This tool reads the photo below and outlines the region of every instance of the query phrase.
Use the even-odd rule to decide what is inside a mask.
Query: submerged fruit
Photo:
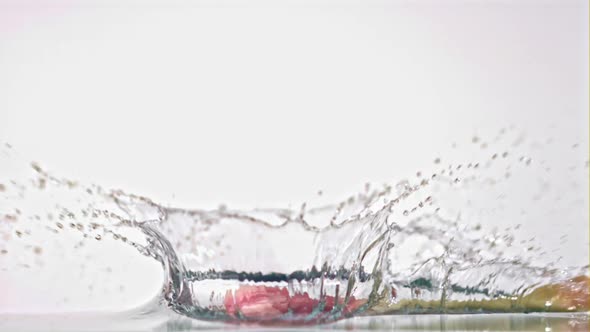
[[[540,287],[536,289],[528,295],[523,298],[523,304],[532,310],[545,311],[586,311],[590,310],[590,280],[588,276],[579,276],[563,282]]]
[[[353,296],[349,297],[347,301],[342,297],[324,296],[322,301],[311,297],[307,292],[290,295],[288,289],[284,287],[261,286],[249,285],[242,285],[234,292],[227,290],[224,300],[224,306],[227,313],[230,317],[258,321],[270,321],[289,316],[289,320],[304,320],[310,323],[320,321],[326,318],[329,313],[340,309],[345,314],[350,314],[354,312],[367,302],[363,299],[357,299]]]
[[[239,288],[233,296],[231,291],[227,291],[224,303],[227,313],[237,318],[239,314],[247,318],[254,319],[271,319],[279,317],[288,311],[289,307],[289,294],[287,288],[280,288],[260,286],[254,286],[244,285]]]

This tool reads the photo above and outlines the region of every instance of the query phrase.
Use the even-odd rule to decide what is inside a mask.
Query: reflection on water
[[[588,315],[571,316],[563,315],[514,315],[496,314],[494,315],[433,315],[411,316],[380,316],[369,318],[354,319],[329,326],[336,329],[376,330],[415,331],[588,331]]]
[[[67,315],[28,316],[24,315],[0,315],[0,331],[91,331],[152,331],[156,332],[193,331],[231,331],[235,330],[254,331],[358,331],[514,331],[588,331],[588,314],[569,315],[565,314],[489,314],[467,315],[405,315],[358,317],[329,324],[300,328],[271,328],[252,325],[246,326],[239,326],[193,320],[176,315],[169,316],[153,315],[144,315],[131,318],[127,315],[117,314],[71,314]]]
[[[480,314],[478,315],[399,315],[387,316],[355,317],[350,319],[329,324],[316,326],[309,328],[288,329],[300,331],[319,331],[323,330],[336,331],[363,331],[367,330],[376,331],[512,331],[588,331],[588,314],[569,315],[557,314]],[[187,320],[173,320],[156,329],[156,331],[201,331],[219,328],[226,330],[232,327],[217,325],[206,325]],[[252,331],[257,330],[268,329],[251,326],[238,328]]]

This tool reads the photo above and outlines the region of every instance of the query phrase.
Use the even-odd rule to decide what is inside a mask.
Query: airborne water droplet
[[[417,165],[407,174],[394,174],[399,179],[409,175],[411,180],[400,181],[393,190],[386,183],[383,189],[366,187],[348,200],[325,206],[306,205],[300,209],[268,209],[238,210],[222,205],[212,210],[170,208],[140,196],[94,187],[72,186],[70,181],[55,180],[49,176],[43,193],[37,185],[23,185],[27,189],[50,202],[55,192],[63,192],[75,197],[72,201],[58,201],[47,210],[33,213],[23,209],[23,217],[14,222],[9,217],[7,235],[34,257],[32,262],[43,261],[57,249],[39,245],[24,232],[29,224],[58,231],[58,240],[71,237],[101,240],[77,243],[76,250],[91,250],[90,247],[123,246],[159,261],[166,270],[161,300],[175,312],[195,318],[257,322],[271,317],[265,324],[283,323],[288,318],[288,324],[324,322],[367,313],[440,313],[440,308],[431,306],[441,300],[441,289],[445,291],[444,296],[461,313],[529,311],[523,289],[534,290],[582,275],[573,266],[571,270],[560,269],[561,247],[574,241],[556,241],[555,247],[535,232],[541,218],[553,210],[542,204],[523,206],[527,183],[536,183],[539,173],[537,168],[506,167],[507,162],[490,162],[490,151],[480,151],[477,145],[468,145],[476,153],[440,166],[442,155],[433,160],[437,166]],[[533,299],[536,307],[543,303],[553,311],[572,310],[544,297]],[[554,204],[555,216],[571,217],[571,205],[559,211],[559,204]],[[392,289],[396,307],[385,302],[382,289]],[[110,289],[118,289],[117,269],[113,269]],[[501,152],[508,148],[495,141],[489,141],[495,151]],[[6,254],[5,241],[0,237],[0,253]],[[538,235],[537,241],[522,241],[523,237]],[[498,182],[494,189],[487,185],[488,178]],[[27,203],[34,202],[24,192],[22,200]],[[93,282],[98,290],[102,280],[97,277]],[[61,222],[50,221],[50,216],[58,216]],[[552,191],[552,187],[542,187],[542,191]],[[555,197],[555,192],[548,192],[546,197]],[[539,253],[541,245],[548,254]],[[557,239],[564,234],[552,233]],[[15,233],[23,239],[12,239]],[[2,213],[0,221],[7,219]]]

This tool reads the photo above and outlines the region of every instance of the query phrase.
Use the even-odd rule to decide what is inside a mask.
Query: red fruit
[[[290,311],[295,315],[299,315],[303,316],[311,314],[314,309],[319,305],[319,300],[311,298],[307,292],[290,296],[287,288],[243,285],[233,293],[227,290],[224,300],[224,305],[227,313],[232,317],[237,318],[239,314],[248,319],[262,321],[266,321],[279,318],[284,314]],[[352,295],[344,309],[344,313],[352,313],[367,301],[365,300],[357,300]],[[326,296],[323,312],[331,312],[336,304],[336,300],[334,296]],[[339,298],[337,303],[342,304],[345,299]]]
[[[224,303],[226,310],[230,315],[234,316],[238,310],[244,317],[254,319],[266,320],[280,317],[288,311],[289,307],[289,294],[287,289],[274,287],[258,286],[243,285],[236,291],[233,297],[230,292],[226,293]]]
[[[289,303],[289,309],[295,314],[310,314],[317,305],[318,305],[319,301],[314,299],[310,298],[307,292],[301,294],[296,294],[291,297]]]
[[[368,301],[365,299],[357,299],[353,296],[351,296],[347,304],[344,309],[344,312],[347,313],[351,313],[353,312],[366,303]]]
[[[335,302],[335,297],[331,296],[326,296],[325,299],[325,303],[323,311],[325,312],[329,312],[334,308]]]
[[[343,310],[344,313],[349,313],[353,312],[361,306],[367,302],[363,299],[357,300],[354,296],[350,296],[346,305]],[[331,296],[326,296],[325,301],[324,312],[329,312],[333,309],[336,304],[335,297]],[[343,305],[344,301],[344,298],[339,298],[337,304]]]
[[[231,290],[227,290],[225,296],[224,300],[224,304],[227,314],[235,318],[237,311],[238,308],[236,304]]]

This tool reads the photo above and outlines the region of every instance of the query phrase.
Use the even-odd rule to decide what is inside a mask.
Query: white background
[[[327,199],[337,200],[358,191],[365,182],[391,182],[414,173],[455,143],[469,142],[473,135],[488,136],[511,124],[542,140],[548,127],[555,124],[572,143],[581,143],[580,153],[587,159],[588,143],[588,1],[330,1],[296,2],[160,1],[52,2],[0,2],[0,140],[11,143],[21,155],[37,160],[55,174],[141,194],[173,206],[211,208],[223,203],[237,208],[298,206],[322,189]],[[0,311],[26,310],[32,302],[40,303],[33,293],[27,295],[23,282],[10,286],[26,300],[0,299]],[[79,308],[77,303],[62,304],[62,310]],[[98,308],[108,307],[109,299],[93,304]],[[41,304],[33,310],[45,310]]]

